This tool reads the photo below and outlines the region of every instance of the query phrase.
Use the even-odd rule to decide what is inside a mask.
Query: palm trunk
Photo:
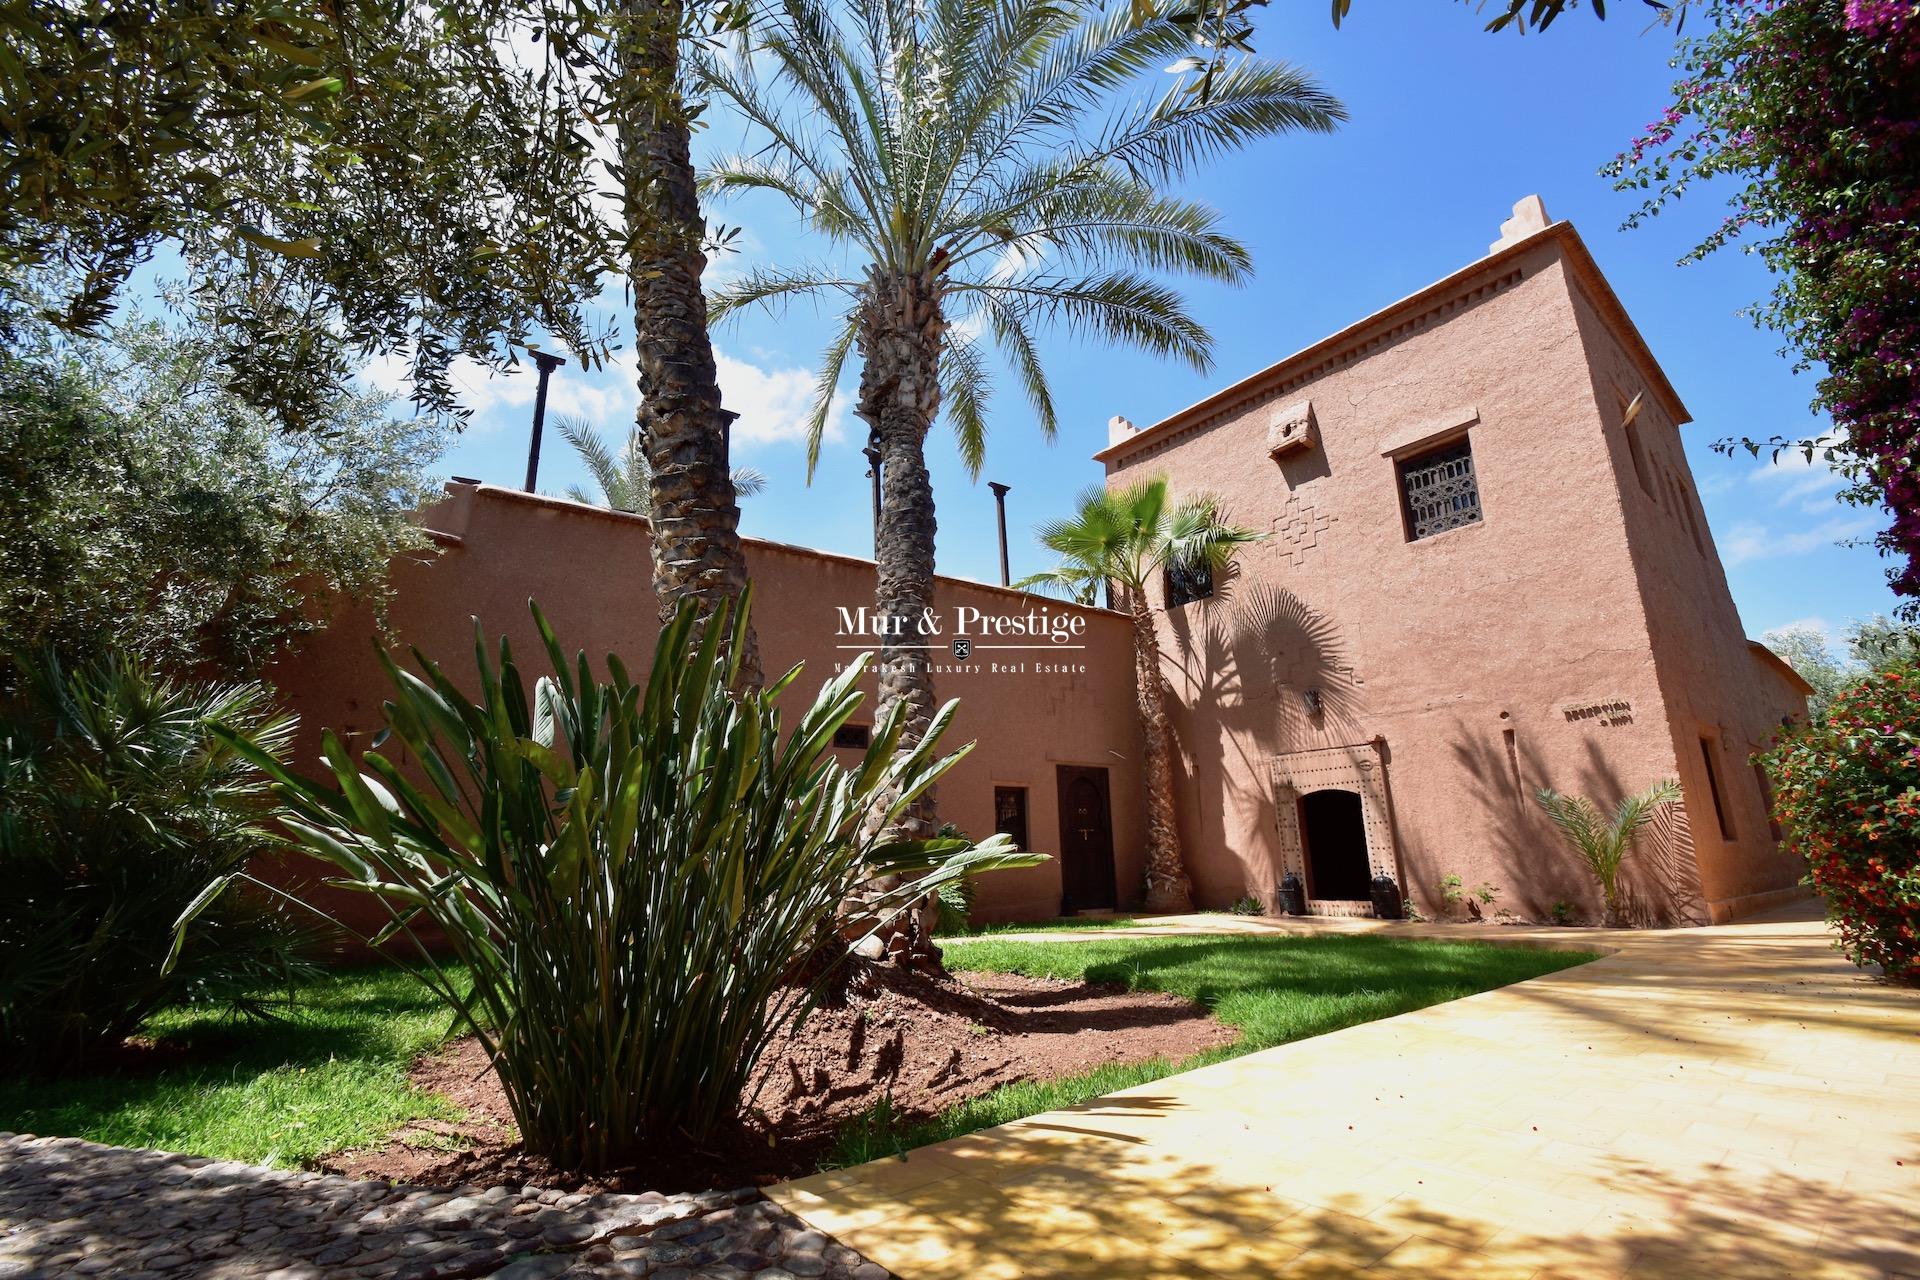
[[[651,469],[652,586],[664,621],[686,597],[698,599],[703,612],[743,593],[749,577],[738,533],[739,512],[728,462],[730,413],[722,407],[701,282],[706,260],[679,70],[682,9],[677,0],[628,0],[623,12],[632,23],[619,45],[624,90],[619,140],[634,312],[638,381],[642,402],[637,418]],[[744,679],[756,686],[762,678],[756,639],[750,629],[741,659]]]
[[[1161,654],[1154,622],[1142,590],[1129,591],[1133,626],[1137,701],[1145,738],[1147,829],[1145,910],[1155,913],[1184,913],[1193,910],[1190,880],[1186,870],[1177,824],[1172,767],[1172,733],[1164,695]]]
[[[876,536],[876,612],[882,624],[875,723],[883,722],[902,703],[907,708],[899,748],[903,752],[922,742],[936,709],[929,645],[939,640],[923,627],[934,606],[935,508],[924,445],[941,405],[938,372],[943,330],[938,263],[927,273],[896,277],[872,267],[862,307],[859,337],[862,371],[857,413],[870,425],[881,453],[882,481],[880,524]],[[885,942],[888,953],[905,962],[939,966],[939,950],[930,942],[934,910],[931,900],[908,914]],[[926,839],[938,833],[937,809],[932,789],[917,798],[896,823],[899,836]]]
[[[876,721],[883,721],[899,703],[907,706],[901,749],[920,743],[936,709],[928,645],[939,640],[922,629],[934,606],[935,509],[924,445],[940,407],[939,364],[943,329],[937,268],[921,275],[897,277],[872,269],[862,310],[859,348],[863,360],[858,413],[873,429],[882,457],[881,521],[876,540],[876,611],[882,624]],[[916,838],[933,835],[937,823],[931,792],[911,809],[902,827]]]

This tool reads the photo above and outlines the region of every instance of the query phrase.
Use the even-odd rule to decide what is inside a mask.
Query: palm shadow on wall
[[[1557,899],[1573,903],[1582,919],[1598,921],[1603,913],[1597,885],[1557,828],[1547,819],[1535,796],[1542,786],[1589,797],[1609,814],[1627,794],[1643,789],[1655,779],[1628,780],[1603,756],[1600,742],[1590,736],[1582,745],[1584,757],[1575,769],[1549,772],[1531,751],[1525,734],[1516,733],[1512,758],[1503,739],[1456,720],[1449,746],[1466,780],[1460,803],[1478,810],[1482,829],[1497,832],[1495,851],[1502,871],[1500,904],[1534,920],[1545,921]],[[1643,833],[1623,867],[1621,881],[1628,920],[1635,925],[1673,925],[1705,918],[1691,837],[1683,806],[1667,806]],[[1447,851],[1409,837],[1402,846],[1413,882],[1431,894],[1440,877],[1456,869]]]
[[[1273,755],[1358,740],[1360,700],[1345,642],[1337,625],[1285,588],[1264,581],[1245,584],[1234,571],[1217,580],[1213,599],[1167,612],[1171,641],[1164,653],[1167,694],[1176,737],[1175,768],[1182,836],[1188,842],[1190,863],[1220,865],[1193,855],[1212,849],[1259,849],[1276,825],[1268,763]],[[1265,865],[1264,854],[1250,852],[1237,881],[1196,886],[1201,897],[1232,898],[1248,883],[1261,892],[1279,878],[1279,868]],[[1308,711],[1306,691],[1319,691],[1319,712]]]

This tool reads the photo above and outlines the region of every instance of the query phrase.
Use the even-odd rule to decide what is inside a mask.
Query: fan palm
[[[1020,588],[1052,590],[1091,605],[1103,583],[1121,587],[1133,625],[1137,701],[1144,731],[1148,818],[1146,907],[1150,911],[1184,911],[1192,909],[1191,888],[1177,826],[1172,775],[1172,742],[1155,620],[1148,601],[1148,585],[1164,572],[1204,570],[1218,580],[1230,567],[1240,548],[1264,536],[1225,520],[1214,497],[1196,496],[1175,504],[1165,477],[1154,477],[1118,489],[1091,488],[1079,498],[1074,516],[1040,526],[1039,541],[1061,558],[1057,567],[1020,581]]]
[[[221,1002],[243,1012],[262,1013],[304,968],[302,934],[258,898],[226,887],[231,876],[281,843],[270,779],[212,732],[221,723],[261,750],[284,750],[292,739],[293,719],[277,711],[266,685],[190,677],[170,678],[110,652],[69,665],[46,653],[0,659],[11,688],[0,702],[0,903],[0,1061],[28,1070],[61,1070],[85,1064],[114,1048],[155,1011],[181,1001]]]
[[[581,417],[567,416],[556,421],[558,431],[578,455],[601,493],[597,498],[581,484],[569,485],[567,493],[573,501],[651,516],[652,510],[652,487],[653,471],[640,430],[632,427],[617,455],[599,432]],[[730,471],[735,497],[753,496],[766,488],[767,477],[756,468],[734,467]]]
[[[1593,801],[1583,796],[1561,794],[1545,787],[1536,792],[1539,801],[1598,883],[1603,897],[1607,922],[1616,927],[1624,923],[1618,876],[1641,831],[1665,805],[1681,801],[1683,794],[1677,781],[1664,779],[1638,794],[1625,798],[1610,819]]]
[[[1058,421],[1036,334],[1052,325],[1207,367],[1213,341],[1176,292],[1144,273],[1167,271],[1238,283],[1251,273],[1248,250],[1221,230],[1216,212],[1163,189],[1199,163],[1273,133],[1331,130],[1345,110],[1301,70],[1248,58],[1216,77],[1206,98],[1180,91],[1125,97],[1128,87],[1191,51],[1190,31],[1177,17],[1045,0],[847,0],[770,0],[753,57],[706,53],[693,66],[706,91],[728,101],[764,145],[716,163],[702,176],[703,191],[723,195],[765,190],[785,199],[828,241],[862,262],[855,270],[789,267],[755,269],[709,295],[714,317],[806,296],[834,298],[840,315],[823,357],[811,425],[811,465],[834,389],[852,352],[862,359],[857,407],[882,455],[882,510],[876,539],[877,611],[882,620],[879,715],[909,703],[907,742],[916,741],[936,706],[920,621],[933,603],[935,517],[924,441],[944,408],[967,468],[977,475],[984,456],[992,345],[1010,364],[1042,433],[1051,439]]]

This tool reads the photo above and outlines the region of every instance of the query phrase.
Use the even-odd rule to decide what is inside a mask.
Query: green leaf
[[[235,228],[236,233],[248,243],[282,256],[297,258],[318,258],[321,253],[321,241],[316,236],[294,240],[281,239],[270,235],[253,226],[241,225]]]

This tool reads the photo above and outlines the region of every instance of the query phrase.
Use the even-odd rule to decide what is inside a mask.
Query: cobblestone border
[[[438,1188],[384,1183],[57,1138],[0,1133],[0,1280],[105,1275],[143,1280],[543,1280],[648,1276],[661,1280],[806,1280],[888,1280],[889,1273],[748,1189],[677,1195],[582,1194],[515,1186]]]

